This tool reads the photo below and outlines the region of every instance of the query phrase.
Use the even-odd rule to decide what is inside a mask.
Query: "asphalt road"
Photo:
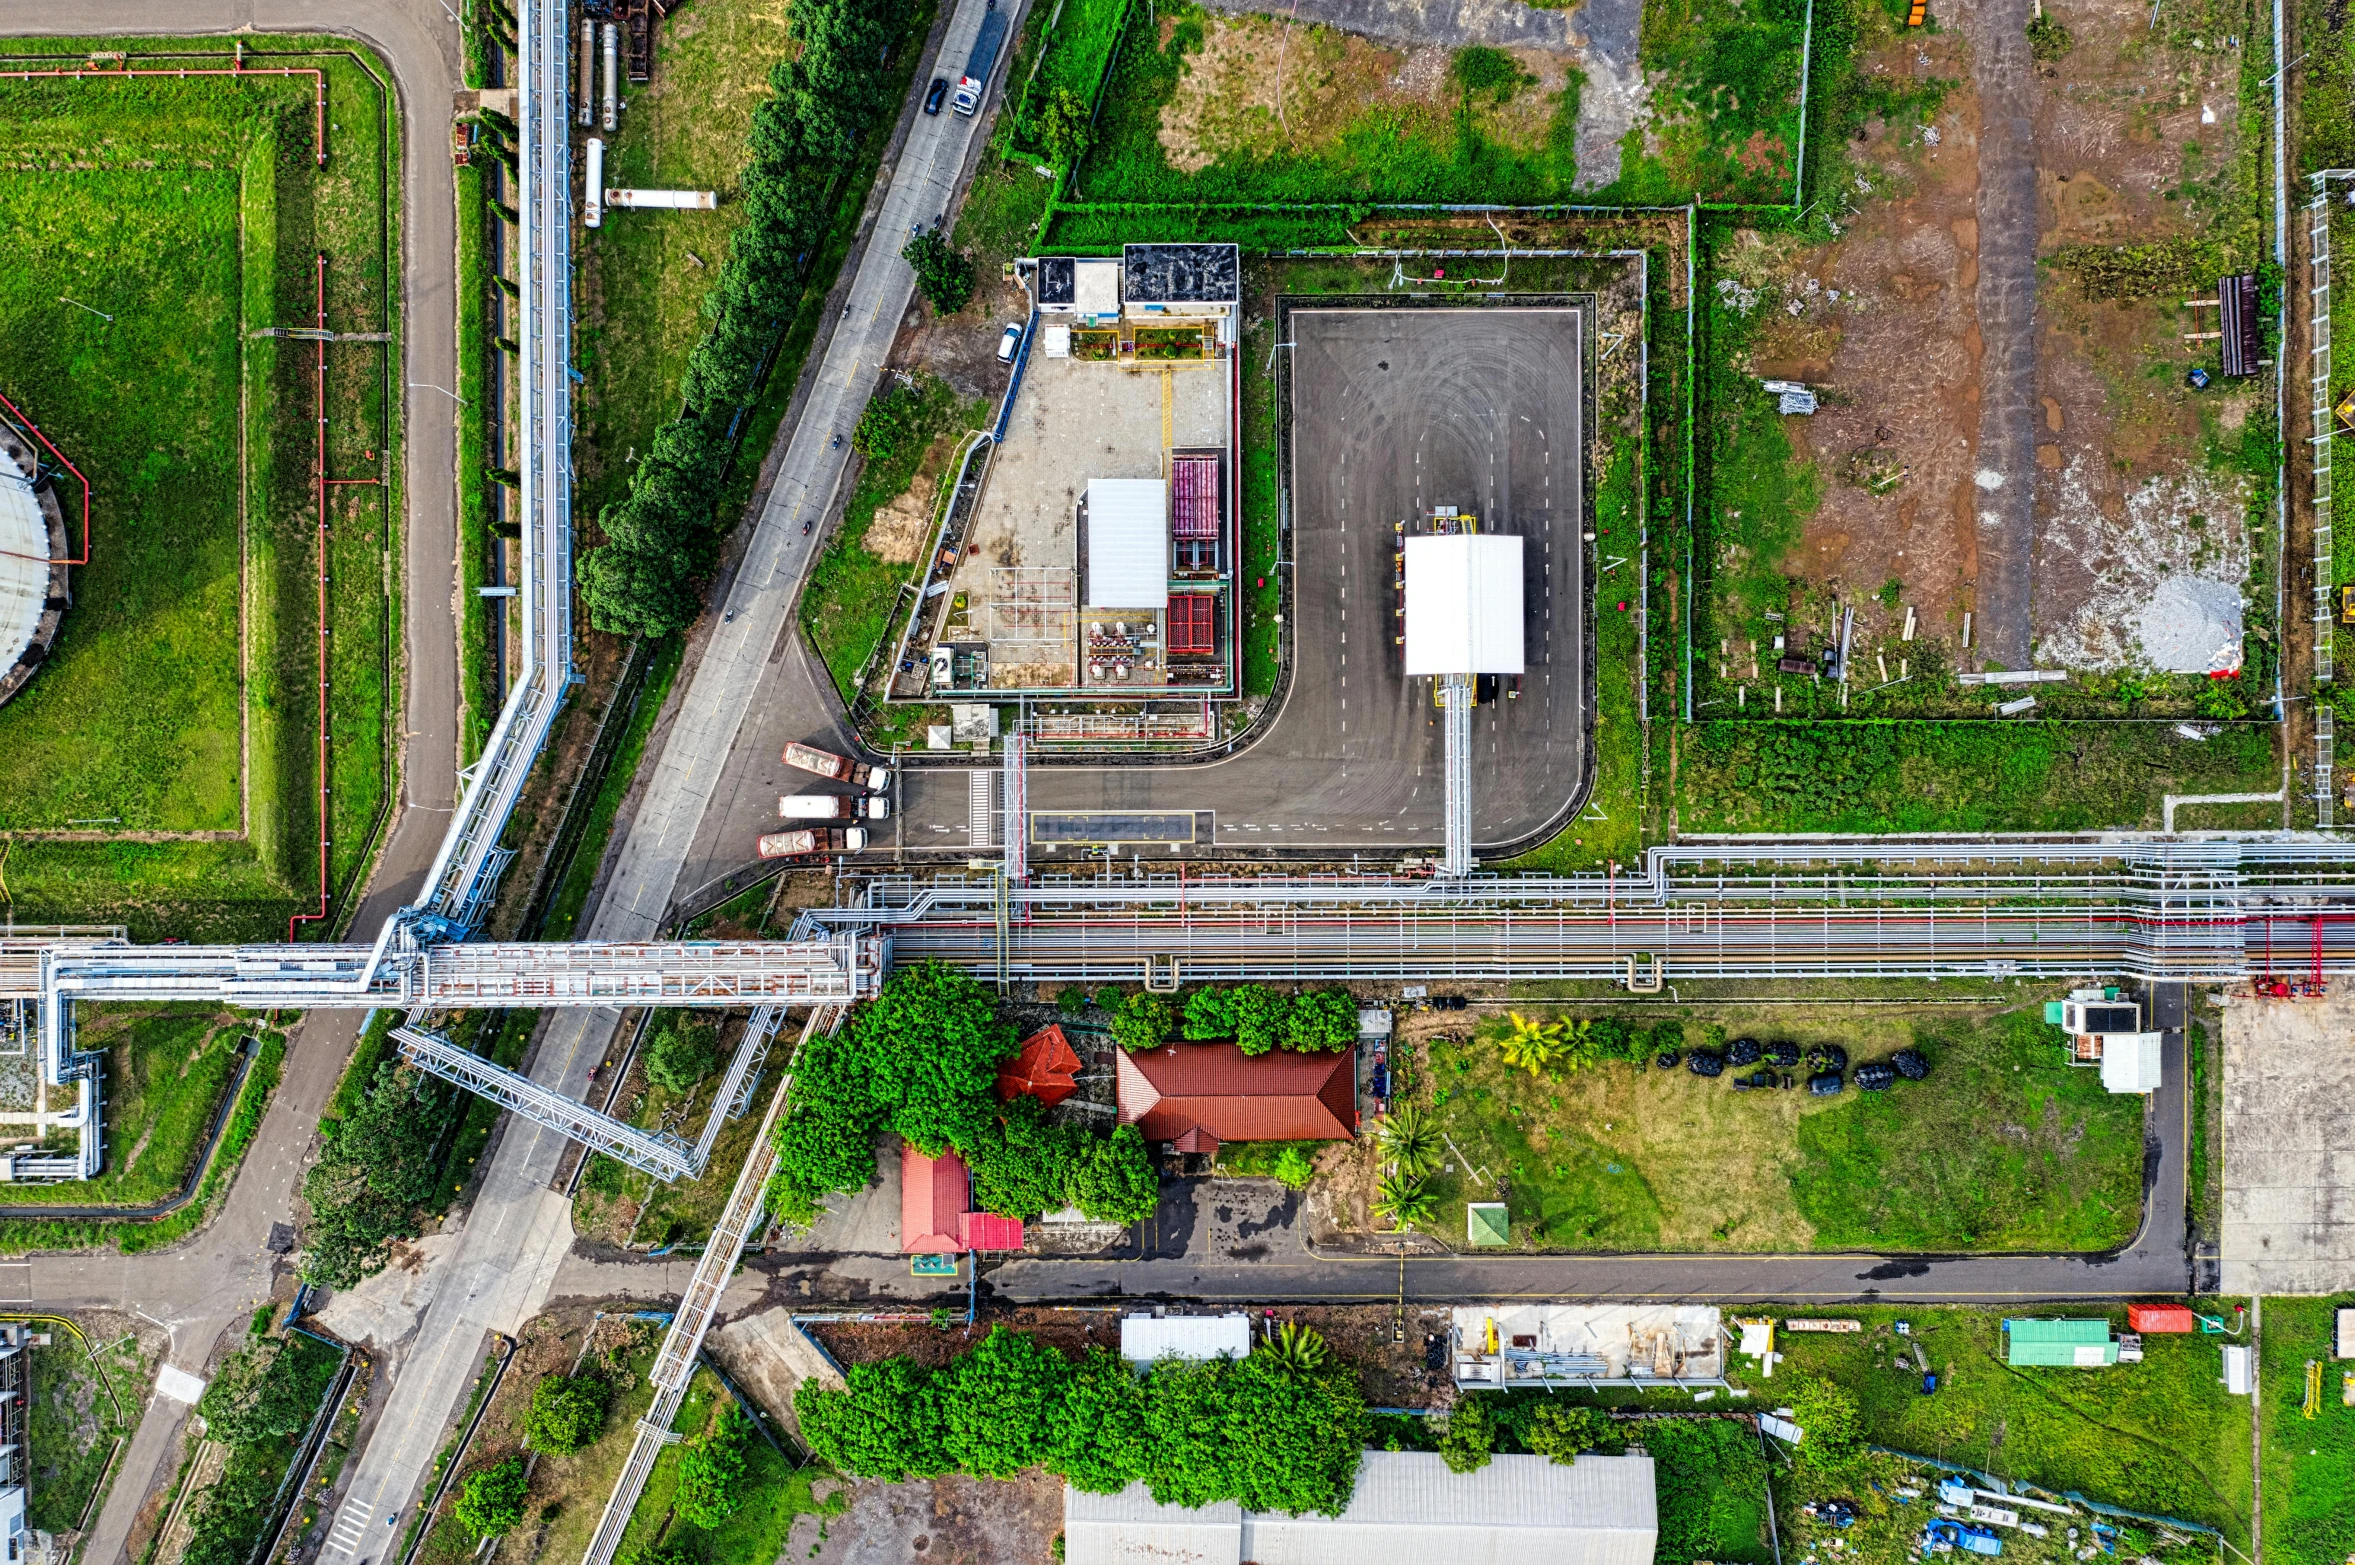
[[[0,37],[57,34],[201,35],[247,30],[342,33],[364,40],[389,60],[403,116],[401,349],[404,417],[407,551],[403,560],[406,700],[402,726],[400,806],[353,928],[369,935],[422,885],[454,802],[456,777],[456,403],[434,387],[455,387],[455,192],[446,145],[446,112],[461,71],[458,30],[437,0],[78,0],[70,9],[26,0],[0,0]],[[36,1257],[32,1290],[44,1307],[114,1307],[163,1324],[171,1334],[166,1362],[202,1376],[226,1327],[240,1323],[273,1286],[276,1262],[265,1247],[273,1223],[288,1218],[316,1128],[362,1023],[353,1012],[318,1012],[307,1016],[294,1035],[281,1084],[220,1216],[187,1244],[148,1255]],[[83,1556],[89,1565],[110,1565],[123,1555],[132,1519],[152,1488],[171,1479],[177,1433],[187,1409],[158,1397],[137,1429]]]
[[[1442,739],[1427,681],[1406,682],[1394,642],[1393,524],[1441,503],[1479,510],[1486,530],[1525,536],[1526,674],[1520,695],[1474,713],[1475,838],[1480,844],[1506,844],[1545,830],[1562,816],[1584,776],[1582,319],[1573,311],[1463,310],[1295,311],[1296,506],[1295,676],[1271,730],[1238,755],[1209,764],[1161,767],[1031,767],[1027,781],[1031,810],[1136,815],[1197,813],[1205,826],[1189,845],[1141,847],[1156,862],[1252,847],[1368,853],[1385,859],[1435,848],[1443,835]],[[684,894],[748,865],[756,836],[774,828],[775,796],[795,783],[778,758],[787,739],[847,747],[839,700],[795,636],[773,648],[772,671],[715,788],[678,889]],[[877,835],[878,847],[966,850],[972,844],[969,772],[913,767],[901,779],[899,817]],[[1058,853],[1037,848],[1033,868],[1052,870]]]

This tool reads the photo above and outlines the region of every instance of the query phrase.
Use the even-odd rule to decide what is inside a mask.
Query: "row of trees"
[[[1330,1366],[1314,1333],[1296,1333],[1286,1352],[1264,1348],[1239,1361],[1160,1362],[1143,1374],[1110,1351],[1096,1347],[1075,1363],[1044,1343],[999,1327],[969,1353],[938,1371],[898,1358],[851,1367],[841,1392],[805,1380],[795,1394],[796,1413],[812,1450],[844,1473],[895,1480],[959,1473],[1001,1479],[1038,1466],[1054,1471],[1082,1490],[1108,1494],[1142,1480],[1160,1502],[1196,1507],[1232,1499],[1253,1510],[1337,1514],[1348,1504],[1372,1422],[1353,1373]]]
[[[841,1033],[811,1040],[797,1058],[788,1115],[777,1133],[778,1165],[769,1192],[770,1209],[784,1220],[807,1223],[827,1193],[861,1189],[875,1177],[875,1138],[887,1128],[930,1156],[956,1150],[973,1170],[977,1197],[987,1210],[1025,1219],[1071,1204],[1096,1220],[1129,1223],[1152,1214],[1159,1187],[1141,1136],[1132,1125],[1102,1137],[1081,1126],[1048,1121],[1036,1099],[1021,1096],[1001,1105],[994,1092],[997,1064],[1018,1051],[1017,1030],[997,1015],[995,997],[974,980],[937,963],[897,971]]]
[[[457,1091],[395,1060],[382,1062],[355,1112],[335,1123],[319,1162],[305,1175],[302,1192],[311,1214],[304,1232],[303,1276],[311,1283],[346,1289],[385,1266],[393,1243],[418,1235],[442,1180],[440,1140],[457,1100]]]
[[[337,1355],[323,1343],[304,1337],[260,1336],[228,1356],[197,1404],[208,1438],[230,1446],[230,1455],[192,1517],[184,1565],[245,1565],[270,1514],[292,1446],[317,1414],[338,1367]]]
[[[1357,1037],[1357,1002],[1347,990],[1334,988],[1291,995],[1265,985],[1206,986],[1188,992],[1181,1008],[1168,996],[1149,992],[1130,993],[1114,1012],[1110,1030],[1118,1045],[1131,1051],[1161,1047],[1182,1021],[1182,1037],[1196,1041],[1233,1039],[1245,1055],[1261,1055],[1279,1047],[1305,1053],[1350,1047]]]
[[[745,215],[703,308],[712,328],[690,354],[682,388],[686,411],[660,429],[632,477],[628,495],[599,513],[603,543],[580,558],[580,586],[595,627],[615,634],[661,636],[691,624],[701,604],[694,580],[710,568],[717,542],[712,522],[734,414],[750,399],[771,344],[800,302],[807,263],[830,229],[838,187],[863,137],[895,102],[885,61],[907,31],[911,0],[797,0],[787,26],[798,51],[771,69],[770,94],[755,110],[739,200]]]

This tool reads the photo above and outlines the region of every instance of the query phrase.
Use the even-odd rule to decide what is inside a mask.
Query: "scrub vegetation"
[[[0,231],[12,260],[0,282],[0,386],[92,482],[91,549],[49,663],[0,714],[0,832],[12,833],[5,885],[17,920],[125,921],[142,937],[163,929],[209,939],[283,938],[288,913],[316,903],[316,535],[312,354],[256,332],[316,321],[316,254],[325,253],[328,326],[345,333],[397,331],[393,195],[386,172],[399,122],[384,68],[352,44],[272,38],[246,65],[326,70],[330,162],[316,166],[310,77],[41,79],[0,84],[16,159],[0,176]],[[391,603],[402,466],[387,434],[385,384],[394,343],[350,342],[328,351],[328,468],[334,478],[384,479],[330,490],[331,881],[346,888],[372,850],[389,773]],[[13,43],[20,56],[127,49],[132,67],[225,67],[228,51],[176,41],[40,39]],[[61,488],[78,550],[80,487],[68,477]]]
[[[2355,1553],[2355,1407],[2345,1404],[2342,1381],[2350,1366],[2334,1359],[2336,1311],[2355,1307],[2355,1293],[2320,1299],[2267,1298],[2262,1302],[2261,1404],[2265,1550],[2292,1565],[2338,1565]],[[2320,1395],[2308,1417],[2306,1382],[2309,1362],[2320,1365]]]

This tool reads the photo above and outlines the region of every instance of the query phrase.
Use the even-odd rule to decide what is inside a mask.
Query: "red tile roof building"
[[[1116,1072],[1119,1122],[1136,1124],[1147,1141],[1170,1142],[1183,1152],[1214,1152],[1223,1141],[1347,1139],[1357,1124],[1354,1053],[1320,1054],[1273,1053],[1248,1057],[1232,1042],[1179,1044],[1117,1057]]]
[[[927,1157],[911,1145],[903,1144],[901,1241],[903,1253],[960,1253],[968,1248],[962,1237],[962,1221],[970,1206],[970,1178],[967,1166],[953,1150],[938,1158]]]
[[[1076,1090],[1075,1076],[1082,1064],[1059,1026],[1051,1024],[1024,1041],[1017,1056],[999,1065],[996,1085],[997,1095],[1003,1102],[1023,1093],[1036,1098],[1048,1108],[1071,1096]]]

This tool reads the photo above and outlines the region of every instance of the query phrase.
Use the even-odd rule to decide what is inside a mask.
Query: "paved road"
[[[2032,68],[2025,36],[2031,0],[1980,0],[1972,29],[1974,80],[1983,114],[1979,150],[1977,318],[1982,347],[1979,375],[1981,396],[1973,499],[1978,517],[1977,620],[1974,645],[1983,663],[2017,669],[2030,667],[2035,506],[2038,470],[2034,462],[2036,370],[2034,322],[2039,211],[2032,124]]]
[[[402,382],[455,387],[455,187],[446,150],[445,115],[460,71],[458,32],[437,0],[78,0],[70,9],[28,0],[0,0],[0,37],[51,34],[220,34],[239,30],[337,32],[365,39],[390,61],[403,116]],[[225,1327],[240,1322],[274,1284],[276,1260],[265,1250],[271,1224],[288,1217],[319,1117],[354,1043],[362,1018],[343,1011],[308,1016],[294,1034],[284,1079],[221,1215],[190,1243],[151,1255],[40,1257],[33,1261],[34,1293],[45,1307],[114,1307],[161,1322],[171,1332],[167,1363],[203,1375]],[[370,933],[422,884],[454,801],[456,764],[456,405],[436,390],[409,390],[404,403],[407,553],[403,563],[406,684],[400,809],[353,928]],[[136,1432],[84,1555],[88,1565],[114,1565],[145,1495],[168,1479],[184,1407],[158,1398]]]

